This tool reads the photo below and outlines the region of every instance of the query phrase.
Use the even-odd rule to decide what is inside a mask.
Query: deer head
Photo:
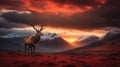
[[[31,25],[35,31],[36,31],[38,35],[43,35],[41,31],[44,29],[42,24],[40,27],[40,29],[35,27],[35,24],[31,24]]]

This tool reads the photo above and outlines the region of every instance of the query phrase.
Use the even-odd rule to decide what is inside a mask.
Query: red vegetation
[[[120,67],[120,57],[118,56],[87,56],[73,55],[57,54],[37,54],[33,56],[23,54],[23,53],[6,52],[5,52],[0,52],[0,67]]]

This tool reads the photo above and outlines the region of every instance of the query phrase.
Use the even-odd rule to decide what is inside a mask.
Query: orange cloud
[[[91,6],[85,5],[87,6],[82,6],[81,8],[78,6],[71,4],[67,4],[59,5],[56,3],[52,1],[48,0],[39,0],[41,1],[34,0],[30,1],[32,0],[23,0],[21,1],[25,4],[26,8],[27,9],[31,11],[34,11],[40,13],[52,13],[56,15],[58,14],[62,14],[71,15],[77,13],[81,13],[85,12],[89,10],[92,10],[94,8]]]
[[[0,7],[5,8],[11,9],[24,10],[28,10],[40,13],[52,13],[56,15],[61,14],[68,15],[72,15],[76,13],[82,13],[88,11],[93,10],[95,6],[101,7],[103,5],[108,1],[106,0],[75,0],[77,1],[69,0],[3,0],[5,1],[1,1],[0,6]]]

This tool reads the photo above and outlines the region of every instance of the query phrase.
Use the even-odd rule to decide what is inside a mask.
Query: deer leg
[[[25,52],[26,54],[27,45],[26,43],[25,46]]]
[[[33,51],[32,49],[33,47],[31,45],[31,56]]]
[[[33,46],[33,53],[35,53],[35,48],[37,47]]]
[[[28,53],[30,53],[30,50],[31,46],[29,44],[28,49]]]

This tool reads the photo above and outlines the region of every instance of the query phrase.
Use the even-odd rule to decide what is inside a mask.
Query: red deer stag
[[[37,47],[34,45],[40,41],[40,37],[43,35],[41,31],[43,30],[43,26],[42,24],[40,29],[35,28],[35,24],[33,24],[31,25],[36,32],[36,34],[31,36],[29,36],[24,39],[25,45],[25,54],[27,52],[33,54],[35,53],[35,48]]]

